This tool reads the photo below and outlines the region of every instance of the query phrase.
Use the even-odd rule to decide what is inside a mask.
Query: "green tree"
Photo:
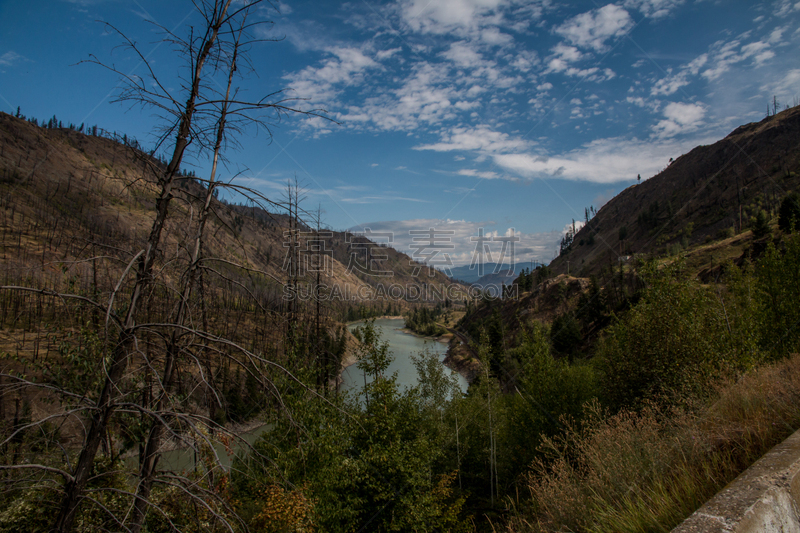
[[[769,221],[766,214],[764,210],[759,210],[757,214],[754,218],[752,222],[752,227],[753,235],[758,239],[766,236],[770,234],[770,230]]]
[[[548,327],[535,321],[523,331],[523,339],[519,346],[509,351],[513,357],[523,362],[523,368],[514,393],[504,397],[506,405],[502,452],[506,460],[504,467],[513,478],[512,472],[519,474],[521,469],[526,471],[538,454],[538,444],[543,436],[553,436],[561,430],[560,418],[565,416],[573,420],[580,420],[584,404],[597,396],[598,379],[593,368],[584,364],[570,364],[563,359],[555,359],[551,354]]]
[[[733,330],[730,326],[729,302],[718,293],[686,278],[678,264],[660,272],[655,265],[649,265],[644,269],[643,276],[647,283],[641,299],[624,317],[607,329],[597,346],[597,354],[604,377],[604,393],[608,402],[614,406],[636,405],[647,399],[659,400],[671,395],[700,392],[709,379],[724,370],[739,370],[752,366],[754,354],[740,349],[744,343],[740,335],[750,335],[750,329]]]
[[[571,360],[582,340],[582,334],[580,324],[572,312],[568,312],[561,315],[556,316],[552,324],[550,331],[552,346],[555,351],[560,354],[569,355]]]
[[[552,276],[552,271],[548,265],[543,265],[535,270],[537,271],[536,282],[537,284],[541,284],[545,280]]]
[[[340,532],[373,531],[460,531],[463,527],[462,505],[464,501],[455,488],[456,467],[445,455],[451,440],[445,431],[442,400],[453,393],[453,383],[425,355],[417,359],[422,381],[420,386],[402,392],[394,375],[386,375],[393,356],[372,323],[368,323],[356,333],[362,343],[358,349],[359,367],[373,378],[357,397],[366,398],[363,402],[346,394],[325,403],[310,394],[294,394],[287,412],[292,416],[281,417],[254,447],[254,453],[235,467],[243,475],[234,475],[235,493],[253,524],[264,511],[264,502],[257,496],[277,485],[288,491],[292,486],[301,488],[305,501],[312,502],[310,512],[312,525],[321,531]]]
[[[797,304],[800,300],[800,237],[793,235],[785,242],[785,250],[782,254],[773,244],[769,243],[765,255],[756,266],[759,308],[761,316],[761,324],[760,343],[765,352],[773,359],[783,358],[791,353],[800,351],[800,308]]]
[[[800,194],[793,192],[786,196],[782,201],[779,208],[778,224],[780,229],[785,232],[789,232],[796,231],[800,225]]]

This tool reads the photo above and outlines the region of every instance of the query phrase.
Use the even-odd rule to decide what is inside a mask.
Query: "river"
[[[416,370],[411,359],[411,355],[417,355],[427,349],[431,353],[436,353],[441,363],[445,357],[447,350],[447,344],[428,338],[421,337],[404,330],[405,324],[403,318],[382,318],[375,320],[375,326],[381,336],[381,341],[388,342],[390,352],[393,356],[393,360],[388,369],[388,374],[397,373],[397,383],[404,389],[414,386],[418,383]],[[341,390],[348,390],[356,393],[360,391],[364,384],[364,373],[354,364],[343,369]],[[466,392],[468,384],[464,377],[445,367],[445,371],[456,375],[462,392]],[[351,324],[347,327],[352,331],[357,326],[363,325],[363,321]],[[367,383],[372,380],[368,376]]]
[[[404,318],[384,318],[375,320],[375,326],[381,336],[381,340],[389,343],[389,350],[394,359],[388,369],[388,374],[397,372],[397,383],[404,389],[414,386],[418,383],[416,370],[411,359],[411,355],[417,355],[427,349],[429,353],[436,353],[441,363],[447,353],[447,344],[428,338],[424,338],[404,331]],[[194,468],[195,456],[193,449],[184,447],[161,453],[160,467],[179,471]],[[355,394],[360,392],[364,384],[364,373],[354,364],[343,369],[341,390],[348,390]],[[265,424],[253,428],[238,435],[251,446],[262,433],[268,429],[269,425]],[[219,458],[221,466],[226,469],[230,468],[232,457],[222,444],[215,443],[214,447]],[[456,375],[462,392],[466,392],[468,383],[464,377],[445,367],[445,371]],[[130,456],[126,461],[129,468],[136,469],[138,462],[137,456]],[[246,445],[239,443],[233,445],[233,453],[239,453]],[[363,325],[363,321],[354,323],[348,326],[351,331],[358,326]],[[368,376],[367,383],[372,380]]]

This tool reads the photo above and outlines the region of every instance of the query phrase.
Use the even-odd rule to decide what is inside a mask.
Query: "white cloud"
[[[639,10],[644,16],[654,19],[658,19],[667,16],[672,11],[682,4],[685,0],[625,0],[623,5],[626,7]]]
[[[340,201],[345,203],[356,204],[363,204],[386,203],[401,201],[419,203],[433,203],[429,200],[419,199],[415,198],[390,195],[378,195],[376,196],[350,197],[341,198]]]
[[[775,28],[771,33],[767,40],[772,44],[778,44],[781,42],[783,34],[786,28]]]
[[[660,137],[668,137],[693,131],[703,124],[703,119],[706,113],[706,108],[700,104],[689,104],[674,102],[668,104],[664,110],[665,119],[659,122],[654,128],[654,133]]]
[[[460,67],[474,67],[483,62],[482,56],[470,44],[463,41],[452,43],[449,49],[441,54],[442,56],[451,61]]]
[[[583,55],[576,47],[566,45],[561,43],[552,48],[553,55],[548,63],[548,67],[545,72],[562,72],[567,70],[570,64],[582,59]]]
[[[497,43],[499,37],[497,27],[504,19],[503,12],[508,6],[508,2],[501,0],[400,0],[399,5],[400,15],[405,24],[414,32],[437,34],[452,34],[460,36],[470,36],[477,39],[485,39],[490,43]]]
[[[760,90],[760,94],[771,95],[775,95],[776,99],[781,103],[794,105],[800,94],[800,69],[792,69],[787,72],[781,77],[775,81],[763,85]]]
[[[336,115],[337,119],[351,127],[364,128],[374,128],[385,131],[411,131],[426,126],[455,118],[458,112],[471,107],[466,92],[452,85],[448,77],[448,69],[432,63],[420,62],[413,67],[409,76],[396,89],[386,88],[377,96],[367,98],[359,105],[352,105]]]
[[[677,141],[670,139],[641,140],[618,137],[596,140],[575,150],[552,157],[545,154],[519,153],[494,155],[493,160],[499,167],[528,179],[542,178],[547,179],[562,179],[600,183],[612,183],[635,180],[638,174],[647,177],[654,175],[665,167],[670,157],[676,157],[694,147],[699,143],[709,143],[712,139],[696,139]]]
[[[800,2],[795,2],[792,0],[782,0],[777,2],[775,6],[775,16],[780,17],[784,17],[788,15],[794,11],[800,11]]]
[[[735,65],[744,63],[749,60],[755,68],[763,66],[776,56],[772,48],[773,44],[780,41],[783,29],[779,28],[770,32],[768,36],[761,40],[757,40],[744,44],[743,40],[750,34],[744,34],[735,39],[728,41],[718,41],[711,45],[708,52],[702,54],[687,64],[683,66],[676,72],[658,80],[652,87],[649,93],[653,96],[663,95],[668,97],[691,83],[699,75],[707,81],[717,81]]]
[[[316,104],[331,102],[341,90],[336,86],[349,86],[363,82],[363,75],[366,70],[378,67],[379,63],[370,58],[360,49],[352,47],[336,47],[328,50],[329,54],[333,56],[325,61],[321,67],[307,67],[297,73],[291,74],[285,77],[289,82],[290,88],[298,94]]]
[[[756,66],[759,66],[767,60],[772,58],[775,54],[770,49],[770,43],[763,41],[757,41],[741,47],[741,54],[743,59],[753,57],[756,63]]]
[[[761,66],[774,57],[775,53],[770,49],[771,45],[768,37],[768,41],[756,41],[743,45],[740,39],[735,39],[729,42],[718,42],[713,45],[710,54],[710,67],[706,70],[702,72],[702,76],[711,81],[718,79],[731,68],[731,66],[743,62],[748,59],[752,59],[755,67]]]
[[[513,137],[505,133],[497,131],[486,125],[480,125],[475,127],[455,127],[441,133],[441,142],[414,146],[414,150],[429,150],[443,152],[448,151],[469,150],[487,153],[503,153],[526,148],[529,143],[522,139]]]
[[[495,179],[500,179],[504,177],[493,171],[479,171],[472,169],[462,169],[457,172],[458,175],[473,177],[490,180]]]
[[[686,65],[681,68],[677,74],[658,80],[651,90],[651,95],[671,95],[678,91],[680,88],[689,84],[689,76],[696,76],[700,70],[708,61],[708,54],[704,53],[699,56]]]
[[[609,4],[601,8],[583,13],[569,20],[554,30],[572,43],[583,48],[591,48],[597,51],[606,50],[606,41],[624,35],[633,25],[633,21],[626,10],[614,4]]]
[[[489,251],[482,258],[483,262],[495,262],[500,261],[503,243],[491,238],[515,236],[519,240],[514,243],[514,251],[513,258],[508,247],[503,263],[536,261],[549,262],[563,235],[560,229],[544,232],[526,234],[504,226],[499,226],[493,221],[483,221],[475,222],[464,220],[438,219],[414,219],[410,220],[382,221],[371,222],[352,228],[349,231],[362,232],[367,228],[372,232],[388,232],[392,234],[392,247],[414,258],[414,252],[419,250],[420,241],[412,240],[419,235],[410,234],[410,231],[428,231],[433,227],[435,236],[435,243],[453,247],[449,248],[439,248],[438,256],[433,259],[437,267],[441,267],[448,259],[452,266],[469,265],[482,259],[478,254],[482,251]],[[478,237],[481,233],[490,240],[481,243],[472,239]],[[488,250],[480,250],[476,248],[478,244],[487,246]]]
[[[509,62],[509,66],[522,72],[527,73],[535,67],[539,65],[540,61],[536,52],[534,51],[520,50],[515,52],[514,58]]]
[[[376,60],[382,61],[389,58],[402,51],[402,47],[392,48],[393,49],[382,50],[376,53]]]

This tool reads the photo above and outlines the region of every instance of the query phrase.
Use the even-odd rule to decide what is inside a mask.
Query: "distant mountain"
[[[577,233],[570,247],[549,265],[554,273],[588,276],[635,254],[659,254],[722,238],[748,229],[753,219],[761,209],[774,216],[782,198],[800,186],[800,106],[740,127],[723,139],[709,146],[700,146],[679,157],[656,176],[627,188],[601,208],[593,219]]]
[[[481,280],[479,284],[483,284],[494,283],[493,279],[507,278],[510,275],[506,272],[512,272],[512,280],[518,276],[523,270],[531,267],[531,262],[521,262],[514,265],[491,263],[484,263],[481,271],[478,264],[471,267],[470,265],[450,268],[452,279],[458,280],[470,283],[477,283]]]

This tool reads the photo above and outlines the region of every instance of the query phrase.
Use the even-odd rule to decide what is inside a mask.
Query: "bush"
[[[648,285],[639,303],[621,320],[609,327],[598,343],[597,352],[605,377],[604,391],[609,404],[616,407],[637,405],[650,400],[663,400],[671,396],[699,391],[709,378],[725,370],[749,368],[754,355],[751,350],[741,348],[742,336],[750,338],[752,327],[746,316],[740,331],[729,328],[730,315],[740,307],[735,305],[736,298],[726,302],[726,295],[703,287],[697,282],[688,280],[680,273],[680,266],[673,266],[660,273],[651,265],[646,267],[643,276]]]
[[[733,237],[735,234],[735,230],[732,226],[720,230],[717,234],[717,239],[723,240],[726,239]]]
[[[569,312],[562,315],[557,315],[553,321],[550,333],[550,337],[553,349],[558,353],[573,357],[582,340],[582,334],[580,325],[573,314]]]

